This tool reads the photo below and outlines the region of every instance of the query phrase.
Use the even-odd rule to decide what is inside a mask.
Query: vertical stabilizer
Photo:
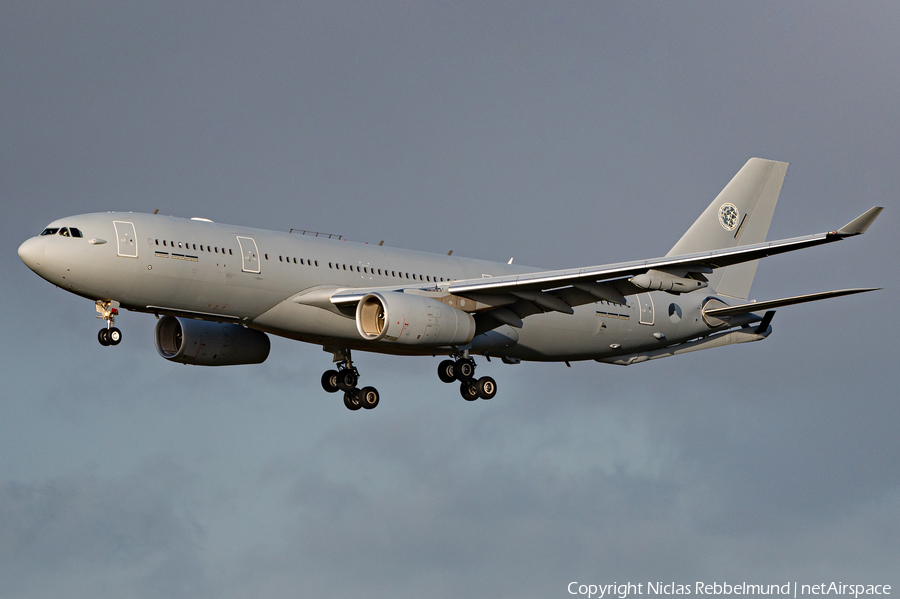
[[[727,248],[764,242],[767,234],[789,163],[751,158],[740,170],[668,253],[672,256]],[[747,299],[755,273],[758,260],[715,270],[708,278],[712,289],[719,293],[742,299]]]

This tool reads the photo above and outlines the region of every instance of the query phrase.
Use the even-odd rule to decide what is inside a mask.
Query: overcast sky
[[[0,360],[0,597],[24,598],[463,597],[568,597],[568,582],[694,581],[900,584],[900,461],[897,352],[898,194],[900,187],[900,7],[899,3],[619,3],[147,2],[7,0],[0,4],[0,179],[4,332]],[[318,383],[331,358],[318,347],[275,339],[269,360],[261,366],[205,368],[168,364],[153,350],[153,317],[125,312],[118,320],[125,341],[117,348],[100,347],[93,304],[48,285],[20,263],[15,248],[57,217],[106,210],[151,211],[282,230],[292,227],[340,233],[352,239],[557,269],[663,255],[751,155],[791,162],[769,239],[834,230],[875,204],[888,207],[866,237],[763,261],[751,295],[759,300],[854,286],[885,287],[880,292],[778,310],[769,340],[631,366],[480,363],[500,384],[495,400],[468,403],[436,377],[437,359],[357,355],[363,377],[383,394],[377,411],[351,413]]]

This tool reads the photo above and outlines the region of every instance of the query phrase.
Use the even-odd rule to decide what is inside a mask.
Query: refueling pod
[[[475,319],[469,314],[428,297],[400,292],[373,292],[364,296],[357,306],[356,317],[357,327],[361,336],[368,341],[388,342],[406,345],[432,346],[463,345],[471,341],[475,333]]]
[[[270,340],[265,333],[236,324],[187,319],[164,315],[158,322],[154,334],[156,348],[160,356],[170,361],[193,365],[212,366],[259,364],[267,359],[270,349]]]
[[[658,290],[664,291],[675,295],[686,293],[707,287],[709,282],[694,279],[672,275],[663,271],[652,271],[632,277],[629,282],[641,289],[649,291]]]

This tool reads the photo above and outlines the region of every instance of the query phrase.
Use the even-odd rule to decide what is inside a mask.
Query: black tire
[[[108,329],[101,329],[98,333],[98,339],[99,343],[103,346],[109,346],[110,342]]]
[[[380,400],[380,396],[377,390],[373,387],[363,387],[358,394],[358,402],[364,409],[372,409],[376,407]]]
[[[438,375],[441,381],[445,383],[451,383],[456,381],[455,368],[455,362],[451,360],[443,360],[438,367]]]
[[[113,327],[109,329],[107,334],[110,345],[115,346],[119,344],[122,339],[122,333],[117,327]]]
[[[473,381],[464,381],[460,383],[460,393],[463,398],[467,401],[474,401],[479,398],[478,387],[477,383]]]
[[[359,401],[358,391],[352,390],[345,392],[344,397],[344,403],[347,408],[352,411],[358,410],[362,407]]]
[[[329,370],[324,372],[321,379],[321,383],[324,390],[329,393],[336,393],[339,389],[337,382],[338,371],[334,370]]]
[[[455,371],[456,379],[462,382],[466,381],[470,381],[474,378],[475,366],[475,362],[470,359],[461,359],[456,361],[455,366]]]
[[[358,381],[358,375],[352,370],[346,369],[338,372],[336,381],[339,389],[346,392],[353,390],[355,388]]]
[[[497,394],[497,387],[496,382],[492,377],[486,376],[478,379],[477,383],[478,395],[485,400],[490,400]]]

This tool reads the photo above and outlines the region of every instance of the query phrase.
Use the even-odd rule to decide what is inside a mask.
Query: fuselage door
[[[247,237],[238,236],[237,239],[241,248],[242,260],[242,271],[250,273],[260,273],[260,264],[258,250],[255,240],[251,238]]]
[[[640,324],[650,325],[654,325],[654,307],[652,298],[649,293],[643,293],[638,295],[640,314],[639,320]]]
[[[117,255],[121,257],[138,258],[135,228],[132,222],[114,221],[114,226],[116,231],[117,243]]]

